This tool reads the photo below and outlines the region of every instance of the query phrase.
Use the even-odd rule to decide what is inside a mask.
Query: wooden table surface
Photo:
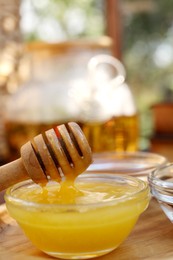
[[[112,252],[106,255],[94,259],[103,260],[138,260],[142,259],[153,260],[157,260],[161,259],[164,260],[173,259],[173,225],[167,218],[162,211],[159,205],[155,199],[152,199],[148,208],[140,217],[134,229],[128,238],[121,245],[121,246]],[[16,223],[13,219],[9,217],[4,204],[0,206],[0,260],[38,260],[55,259],[41,252],[30,243]]]

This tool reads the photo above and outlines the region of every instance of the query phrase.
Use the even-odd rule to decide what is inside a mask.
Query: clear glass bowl
[[[162,209],[171,222],[173,222],[173,163],[170,163],[166,165],[157,169],[150,173],[150,174],[148,177],[149,184],[151,188],[151,192],[154,197],[156,198],[160,205]]]
[[[93,154],[93,162],[89,167],[86,172],[95,173],[99,173],[103,172],[121,174],[131,175],[132,176],[139,177],[142,179],[146,180],[149,173],[155,169],[156,168],[165,165],[168,163],[167,159],[163,156],[158,154],[146,152],[106,152],[102,153],[97,153]]]
[[[64,204],[52,203],[33,202],[30,198],[30,190],[37,189],[37,196],[42,192],[42,188],[31,181],[26,181],[13,186],[6,191],[5,197],[7,208],[11,216],[16,220],[27,236],[35,246],[44,252],[55,257],[66,259],[84,259],[96,257],[108,253],[118,247],[127,237],[132,230],[141,213],[147,208],[150,198],[150,191],[147,183],[137,178],[126,176],[110,174],[105,173],[103,174],[83,174],[76,179],[75,186],[78,190],[83,191],[87,199],[81,202],[80,198],[73,203]],[[46,196],[49,196],[51,189],[59,184],[50,182],[47,188],[49,191]]]

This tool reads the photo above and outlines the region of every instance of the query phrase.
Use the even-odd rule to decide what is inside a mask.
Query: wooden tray
[[[138,260],[142,259],[151,260],[157,260],[161,259],[164,260],[173,259],[173,225],[166,217],[160,208],[158,203],[152,198],[149,208],[142,214],[130,236],[127,239],[121,246],[112,252],[104,256],[96,258],[94,259],[101,260]],[[8,215],[5,205],[4,204],[0,206],[0,260],[34,260],[51,259],[55,259],[41,252],[31,244],[22,232],[15,221]]]

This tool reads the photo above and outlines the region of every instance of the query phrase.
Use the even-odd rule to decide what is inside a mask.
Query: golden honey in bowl
[[[94,257],[108,253],[118,247],[126,238],[132,230],[141,213],[147,208],[149,202],[150,196],[149,188],[146,182],[133,177],[127,177],[119,175],[107,174],[84,174],[79,175],[74,182],[70,180],[61,183],[61,185],[55,182],[50,182],[44,188],[29,181],[17,184],[7,190],[5,197],[7,207],[10,214],[19,224],[27,236],[37,248],[50,255],[65,259],[85,259]]]

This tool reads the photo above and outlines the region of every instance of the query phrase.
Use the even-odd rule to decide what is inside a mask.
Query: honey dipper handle
[[[20,158],[16,160],[0,167],[0,191],[1,191],[7,188],[16,183],[24,180],[29,179],[29,177],[25,168],[22,162],[22,159]]]

